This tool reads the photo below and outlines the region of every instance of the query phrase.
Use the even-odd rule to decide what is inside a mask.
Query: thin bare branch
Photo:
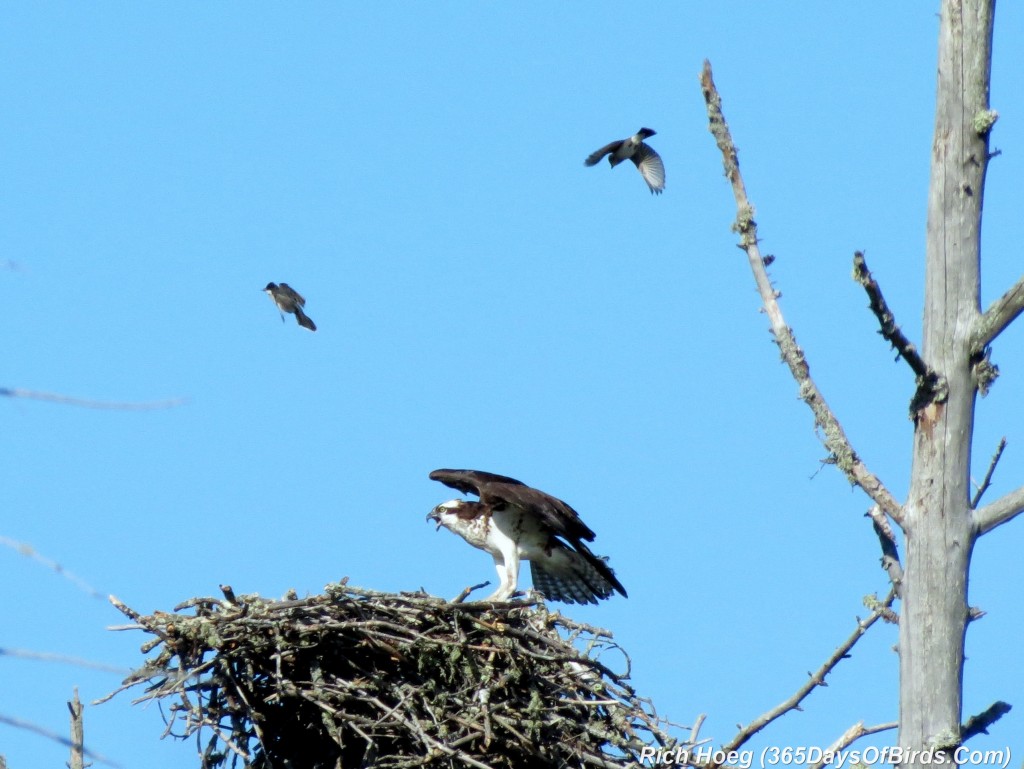
[[[80,398],[61,394],[15,388],[0,387],[0,396],[14,397],[46,401],[97,409],[136,411],[166,409],[182,405],[187,402],[187,398],[180,397],[148,402],[124,402],[102,401]]]
[[[861,721],[853,725],[826,749],[821,760],[808,765],[808,769],[821,769],[832,761],[825,758],[845,749],[862,737],[881,732],[898,728],[898,722],[890,722],[867,727]]]
[[[880,333],[910,366],[916,376],[921,377],[933,374],[918,352],[915,346],[903,333],[895,321],[894,316],[881,292],[881,288],[867,267],[863,252],[858,251],[854,253],[853,268],[853,277],[865,290],[869,299],[869,307],[880,323]]]
[[[72,740],[51,730],[34,723],[0,714],[0,723],[4,723],[17,728],[32,732],[52,741],[56,742],[68,748],[73,746]],[[119,764],[94,751],[83,747],[82,751],[84,756],[112,767],[121,767]]]
[[[758,244],[757,227],[754,217],[754,209],[748,198],[739,168],[737,152],[721,108],[721,98],[714,84],[710,62],[705,61],[700,79],[708,113],[709,127],[723,156],[725,174],[731,183],[737,207],[737,219],[732,228],[740,235],[740,246],[746,253],[777,344],[798,386],[800,396],[813,412],[816,427],[820,427],[822,440],[833,461],[852,483],[858,486],[898,524],[902,526],[902,508],[878,477],[870,472],[854,450],[837,419],[810,375],[808,364],[782,314],[775,291],[771,285]]]
[[[863,253],[859,251],[854,254],[853,267],[853,278],[864,288],[868,296],[870,308],[880,323],[880,334],[896,349],[898,357],[902,357],[910,366],[916,377],[917,389],[911,401],[910,412],[912,417],[932,402],[944,400],[947,386],[940,375],[928,367],[914,345],[896,324],[894,316],[882,294],[880,287],[868,269]]]
[[[50,569],[69,580],[80,589],[98,600],[104,600],[105,596],[79,577],[66,569],[59,563],[42,555],[29,544],[8,538],[0,535],[0,545],[8,547]]]
[[[54,653],[38,652],[29,650],[5,648],[0,647],[0,656],[5,656],[37,660],[47,662],[54,662],[92,669],[115,673],[119,675],[126,675],[131,671],[127,668]]]
[[[980,316],[976,319],[970,342],[970,348],[975,354],[979,353],[993,341],[1024,309],[1024,275]]]
[[[1007,441],[1006,436],[1002,437],[992,458],[982,482],[977,488],[976,492],[971,502],[971,509],[976,509],[983,495],[990,486],[994,471],[1007,445]]]
[[[961,727],[961,733],[960,738],[961,742],[965,742],[969,739],[979,734],[988,734],[988,728],[1011,710],[1012,706],[1004,701],[997,701],[981,713],[970,717]]]
[[[866,620],[857,619],[857,628],[814,673],[810,673],[807,681],[793,695],[740,729],[730,742],[722,748],[722,754],[728,754],[737,750],[756,734],[773,721],[790,711],[798,709],[803,700],[818,686],[827,686],[825,679],[841,660],[847,657],[853,647],[874,623],[886,615],[894,599],[894,592],[890,592],[885,601],[875,608]],[[713,763],[704,769],[717,769],[722,765]]]
[[[978,536],[984,535],[995,528],[1011,520],[1024,511],[1024,486],[1021,486],[993,502],[974,511],[974,523]]]

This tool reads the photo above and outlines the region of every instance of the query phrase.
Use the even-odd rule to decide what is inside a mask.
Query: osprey
[[[316,331],[316,324],[304,312],[305,299],[286,283],[277,284],[271,281],[263,290],[268,294],[282,313],[282,322],[284,321],[283,313],[295,314],[298,324],[312,331]]]
[[[470,544],[491,554],[500,580],[499,588],[488,600],[508,600],[517,589],[520,560],[530,560],[534,588],[551,600],[583,604],[609,598],[614,590],[626,597],[626,592],[604,557],[595,556],[584,543],[594,541],[595,534],[582,521],[574,509],[562,501],[512,478],[483,471],[441,469],[431,472],[429,477],[461,492],[478,495],[479,501],[456,499],[438,505],[426,517],[460,536]]]
[[[641,128],[638,133],[627,139],[614,141],[592,153],[585,161],[586,166],[595,166],[605,155],[609,155],[609,164],[614,167],[626,159],[632,160],[648,185],[652,194],[661,194],[665,187],[665,171],[663,163],[658,153],[643,141],[657,133],[649,128]]]

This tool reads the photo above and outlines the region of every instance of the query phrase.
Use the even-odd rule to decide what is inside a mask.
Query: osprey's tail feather
[[[534,588],[550,600],[579,604],[594,603],[611,596],[614,590],[626,597],[626,591],[606,563],[607,559],[595,556],[587,551],[588,558],[582,553],[563,547],[552,550],[552,557],[539,561],[531,560],[531,572]]]

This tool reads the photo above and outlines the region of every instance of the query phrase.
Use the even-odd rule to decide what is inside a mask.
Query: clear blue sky
[[[345,575],[361,587],[451,594],[494,574],[489,557],[424,521],[427,511],[455,494],[426,477],[436,467],[470,467],[511,475],[570,502],[593,530],[631,596],[565,612],[610,629],[632,656],[635,686],[678,723],[708,713],[703,733],[718,741],[791,693],[852,629],[864,595],[888,590],[863,497],[830,467],[774,346],[731,224],[735,211],[707,125],[697,78],[704,57],[711,58],[784,308],[819,382],[867,463],[902,498],[910,465],[912,375],[881,342],[863,292],[850,280],[852,252],[862,248],[906,332],[920,338],[924,222],[934,98],[937,3],[742,3],[595,3],[15,4],[0,14],[0,259],[7,331],[2,385],[108,400],[190,399],[182,408],[136,414],[3,399],[1,535],[30,544],[94,586],[147,613],[230,583],[240,593],[314,593]],[[976,551],[970,600],[989,614],[969,630],[965,716],[1004,698],[1018,706],[979,746],[1024,748],[1022,527],[1015,522],[984,539]],[[107,604],[9,548],[0,548],[5,613],[0,646],[77,656],[125,667],[140,665],[143,634],[106,631],[125,620]],[[984,304],[1019,277],[1019,180],[1024,176],[1023,9],[999,4],[992,104],[1001,114],[986,194]],[[896,629],[877,627],[807,704],[753,744],[825,746],[853,723],[896,718]],[[0,656],[0,711],[65,733],[72,685],[90,702],[119,685],[120,675]],[[1001,434],[1011,440],[989,500],[1024,480],[1023,333],[1019,323],[999,340],[993,356],[1003,375],[978,411],[975,476],[980,477]],[[86,711],[87,744],[132,769],[195,766],[194,743],[160,742],[160,711],[131,706],[127,695]],[[652,197],[632,166],[584,168],[593,149],[649,125],[668,172],[665,195]],[[0,723],[0,749],[13,769],[62,765],[65,749]],[[286,280],[306,296],[317,333],[281,321],[261,287]]]

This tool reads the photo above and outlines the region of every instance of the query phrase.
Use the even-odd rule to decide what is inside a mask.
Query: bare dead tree
[[[785,321],[758,245],[757,226],[739,168],[738,158],[707,62],[701,77],[711,131],[721,152],[737,205],[736,231],[745,250],[778,347],[810,409],[832,463],[872,500],[871,518],[883,549],[883,563],[903,601],[899,627],[900,677],[899,745],[908,752],[903,768],[923,766],[930,752],[946,753],[946,760],[964,740],[988,727],[1010,708],[1001,701],[961,725],[964,640],[969,621],[979,615],[968,607],[967,587],[970,561],[976,539],[1024,511],[1024,486],[983,507],[978,507],[1003,449],[999,448],[975,496],[971,494],[971,443],[977,394],[985,394],[999,373],[990,360],[992,342],[1024,309],[1024,276],[984,313],[980,306],[980,239],[984,184],[989,157],[989,135],[998,115],[989,106],[994,0],[943,0],[940,25],[937,102],[925,253],[925,310],[920,353],[898,326],[860,252],[854,256],[854,277],[865,289],[884,336],[911,368],[917,385],[909,407],[915,425],[909,498],[900,504],[860,458],[812,377],[803,352]],[[907,563],[901,565],[889,520],[902,530]],[[844,745],[875,728],[856,724],[836,742]]]

